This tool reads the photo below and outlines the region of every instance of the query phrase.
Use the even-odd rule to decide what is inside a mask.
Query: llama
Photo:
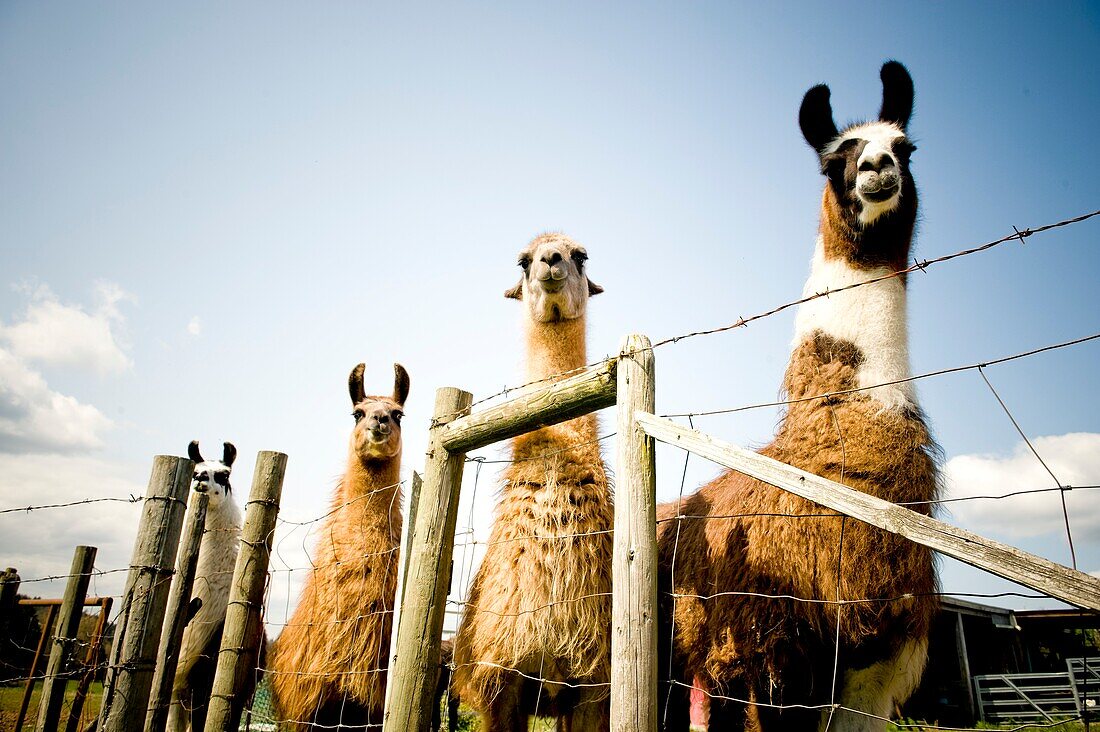
[[[576,686],[609,682],[612,499],[597,440],[596,415],[588,415],[516,437],[512,443],[513,462],[506,468],[497,514],[485,556],[470,589],[466,611],[454,642],[454,686],[463,702],[475,708],[481,716],[483,732],[524,731],[530,714],[557,716],[559,728],[579,730],[607,729],[609,692],[606,687]],[[588,297],[603,291],[585,276],[586,251],[563,234],[539,235],[520,253],[521,281],[505,295],[524,302],[528,380],[555,379],[586,364],[586,309]]]
[[[231,583],[238,552],[241,529],[241,512],[231,495],[230,472],[238,451],[232,443],[224,442],[222,461],[202,459],[197,440],[188,445],[188,456],[196,463],[193,476],[192,490],[206,491],[209,495],[204,531],[200,545],[190,608],[192,615],[183,633],[166,729],[173,732],[204,728],[226,613]]]
[[[411,380],[402,365],[396,363],[393,396],[366,396],[363,385],[364,364],[358,364],[348,377],[355,424],[351,434],[347,468],[336,490],[331,511],[324,524],[313,560],[314,567],[301,592],[299,603],[272,650],[271,676],[274,702],[279,718],[293,729],[329,728],[360,729],[381,726],[402,521],[400,475],[402,442],[401,422]]]
[[[671,667],[674,680],[690,686],[693,673],[711,695],[710,729],[884,731],[882,719],[830,708],[830,703],[885,718],[912,693],[923,671],[938,585],[932,551],[896,535],[842,517],[784,491],[732,471],[723,474],[677,505],[661,506],[659,530],[663,673]],[[917,211],[916,189],[908,165],[914,147],[905,133],[913,102],[913,83],[904,66],[891,60],[882,67],[883,99],[879,120],[836,130],[826,85],[810,88],[801,104],[800,125],[805,138],[818,154],[826,182],[822,200],[819,233],[805,294],[834,293],[803,304],[796,317],[796,335],[782,388],[791,402],[773,440],[761,453],[891,502],[918,502],[912,508],[927,513],[939,492],[938,453],[910,383],[875,386],[910,376],[906,323],[906,279],[901,275],[839,293],[839,288],[901,270],[908,261]],[[687,729],[687,689],[679,683],[664,691],[670,728]],[[749,707],[728,698],[752,701]]]

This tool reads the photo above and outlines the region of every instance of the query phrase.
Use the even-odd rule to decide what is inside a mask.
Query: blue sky
[[[404,466],[420,467],[435,387],[454,384],[483,397],[520,380],[519,308],[501,295],[516,279],[515,254],[535,233],[562,229],[589,248],[591,277],[607,289],[590,307],[590,357],[612,353],[628,331],[659,338],[725,324],[797,298],[808,271],[822,180],[795,123],[802,94],[814,83],[829,82],[838,123],[875,114],[880,100],[878,68],[887,57],[907,63],[916,83],[914,171],[922,198],[916,255],[927,259],[1100,208],[1095,120],[1099,118],[1100,12],[1094,3],[804,4],[763,8],[748,4],[451,4],[396,8],[367,4],[191,4],[175,6],[6,3],[0,7],[0,418],[1,507],[142,492],[153,454],[182,454],[189,440],[236,442],[242,457],[234,479],[242,501],[257,449],[289,453],[283,516],[298,521],[321,515],[344,462],[349,428],[346,377],[353,364],[367,361],[367,391],[388,391],[394,360],[411,372]],[[910,279],[913,372],[969,364],[1100,332],[1095,290],[1100,221],[1094,220],[933,268]],[[988,369],[990,380],[1065,483],[1100,484],[1100,398],[1094,384],[1100,350],[1097,342]],[[792,310],[736,331],[666,346],[657,352],[659,413],[702,411],[774,400],[788,353]],[[976,372],[921,381],[918,392],[949,462],[969,481],[952,493],[1049,487],[1051,480],[1018,454],[1020,438]],[[75,543],[100,545],[100,569],[126,566],[137,511],[117,504],[0,516],[0,560],[29,578],[64,572]],[[947,519],[1062,562],[1070,561],[1055,494],[1021,500],[956,504]],[[745,445],[768,442],[778,412],[766,409],[695,420],[696,426]],[[1100,572],[1100,512],[1084,490],[1069,497],[1080,569]],[[944,589],[993,592],[1003,584],[945,562]],[[495,473],[488,466],[467,517],[483,532],[490,518]],[[682,453],[660,452],[661,497],[679,489]],[[311,540],[300,531],[282,539],[286,565],[302,567]],[[715,473],[714,467],[692,460],[688,491]],[[273,605],[289,608],[297,585],[273,587]],[[98,592],[117,591],[118,576],[106,575]],[[40,582],[33,592],[60,595],[58,586]]]

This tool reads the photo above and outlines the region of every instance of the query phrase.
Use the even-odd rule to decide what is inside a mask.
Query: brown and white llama
[[[674,680],[690,686],[693,674],[711,695],[710,729],[871,731],[885,729],[885,718],[914,691],[924,668],[937,584],[932,551],[898,536],[837,515],[810,502],[736,472],[725,473],[679,504],[660,507],[663,664],[671,663]],[[825,84],[809,89],[800,108],[800,127],[819,157],[825,182],[819,232],[805,295],[832,293],[800,306],[793,349],[782,387],[790,403],[773,441],[761,453],[892,502],[917,502],[912,508],[928,513],[938,491],[937,450],[909,382],[875,387],[910,376],[906,319],[906,279],[901,275],[839,293],[837,289],[898,271],[907,265],[917,211],[917,194],[908,163],[914,147],[905,131],[912,111],[913,83],[904,66],[891,60],[882,67],[883,101],[878,120],[837,130]],[[669,729],[687,729],[687,688],[677,684],[665,690]]]
[[[596,415],[588,415],[516,437],[512,443],[512,463],[506,468],[495,520],[485,556],[472,583],[464,616],[454,643],[455,670],[453,684],[463,702],[480,712],[483,732],[526,730],[530,715],[557,716],[559,729],[602,730],[608,726],[608,687],[610,657],[610,605],[613,508],[610,489],[598,445]],[[586,308],[589,297],[603,291],[585,275],[586,250],[562,234],[546,234],[536,237],[518,256],[523,278],[505,296],[523,301],[527,354],[528,381],[554,380],[586,364]]]
[[[402,522],[400,475],[402,442],[401,421],[410,383],[406,369],[396,363],[393,396],[366,396],[363,384],[364,364],[358,364],[349,375],[349,387],[355,423],[350,440],[347,468],[338,486],[312,561],[315,567],[306,580],[297,607],[273,647],[270,674],[276,713],[289,729],[329,728],[356,729],[381,726]]]
[[[204,728],[227,609],[232,578],[238,553],[241,529],[241,512],[231,495],[230,474],[237,452],[233,443],[224,442],[222,460],[203,460],[196,440],[188,445],[188,455],[195,464],[191,491],[202,490],[209,494],[204,530],[200,546],[191,600],[192,615],[183,633],[166,729],[170,732]]]

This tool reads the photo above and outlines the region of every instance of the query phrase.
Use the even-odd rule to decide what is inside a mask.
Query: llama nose
[[[866,157],[860,161],[858,168],[859,172],[864,172],[868,171],[875,172],[880,172],[886,168],[894,165],[894,160],[889,153],[883,151],[876,154]]]
[[[557,264],[561,262],[563,258],[560,252],[554,251],[549,256],[543,255],[541,260],[552,267]]]
[[[544,282],[548,280],[553,276],[552,271],[552,267],[544,261],[540,261],[535,264],[534,269],[534,276],[540,281]]]

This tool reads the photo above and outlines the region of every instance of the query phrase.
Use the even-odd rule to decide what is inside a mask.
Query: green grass
[[[1085,728],[1084,723],[1079,721],[1068,721],[1052,726],[1021,726],[1022,723],[1012,724],[1002,724],[978,723],[974,728],[986,730],[1015,730],[1019,732],[1084,732]],[[942,729],[936,725],[916,720],[904,720],[905,725],[921,725],[917,727],[910,726],[899,727],[894,724],[887,725],[889,732],[914,732],[918,730],[927,730],[931,732]],[[1099,731],[1100,725],[1094,725]]]
[[[14,729],[25,687],[19,686],[0,686],[0,732]],[[81,716],[83,720],[90,721],[99,710],[102,696],[102,683],[93,681],[88,693]],[[24,723],[24,729],[33,729],[37,716],[42,684],[38,683],[34,688]],[[68,717],[68,713],[78,682],[72,681],[66,687],[64,708],[60,722],[64,725]]]

